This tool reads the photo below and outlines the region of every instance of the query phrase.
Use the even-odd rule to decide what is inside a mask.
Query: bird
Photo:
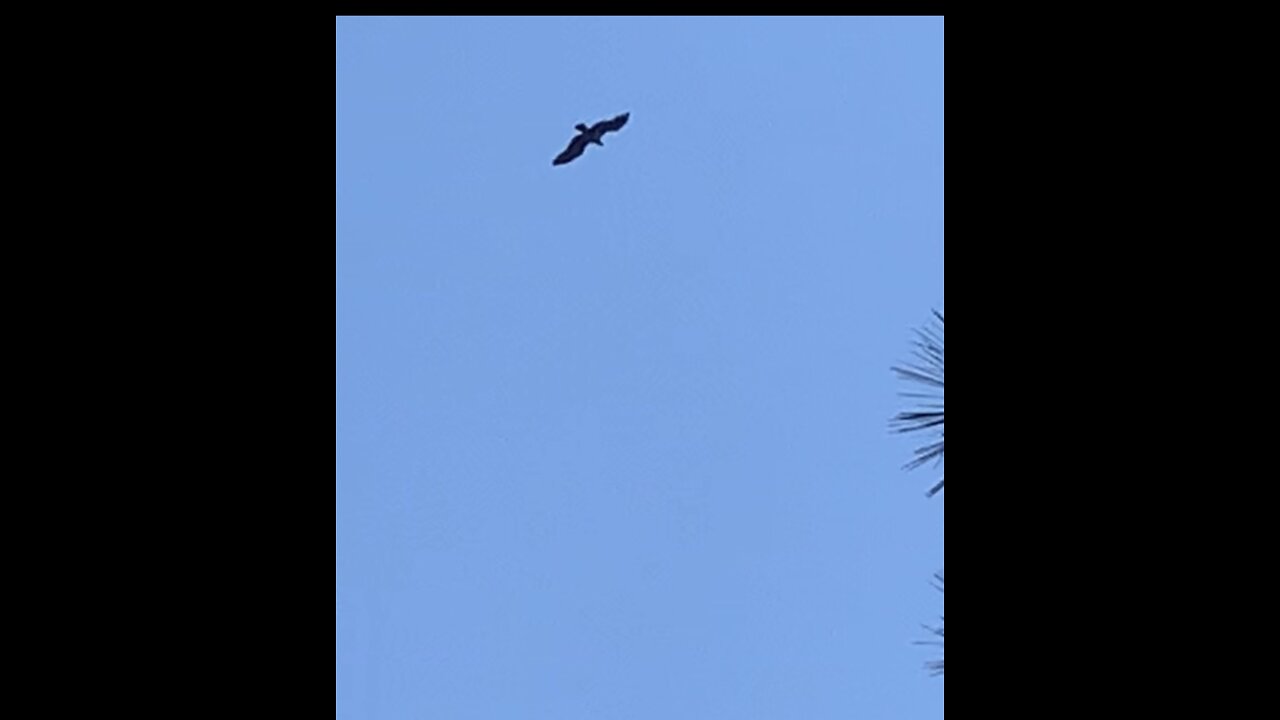
[[[590,127],[583,123],[579,123],[574,127],[580,133],[572,139],[566,149],[553,160],[553,166],[565,164],[570,162],[583,154],[589,143],[604,146],[600,139],[605,133],[618,130],[628,122],[630,112],[626,112],[611,119],[598,122]]]

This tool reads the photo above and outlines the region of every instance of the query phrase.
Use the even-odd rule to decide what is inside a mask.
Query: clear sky
[[[943,469],[901,470],[921,438],[890,434],[888,419],[907,404],[891,365],[910,358],[912,332],[943,306],[943,22],[941,18],[720,19],[600,18],[338,18],[336,56],[336,713],[341,719],[668,720],[723,718],[941,718],[945,682],[922,667],[938,649],[914,644],[944,610],[930,577],[943,566],[943,496],[923,496]],[[631,121],[568,166],[551,166],[579,124],[624,113]]]

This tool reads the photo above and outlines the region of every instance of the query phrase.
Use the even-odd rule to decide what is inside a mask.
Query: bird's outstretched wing
[[[587,144],[585,135],[580,134],[571,140],[566,149],[553,160],[553,165],[559,165],[567,163],[582,155]]]
[[[607,132],[616,131],[625,125],[629,118],[629,112],[617,116],[610,120],[602,121],[596,124],[591,131],[598,131],[602,133]]]

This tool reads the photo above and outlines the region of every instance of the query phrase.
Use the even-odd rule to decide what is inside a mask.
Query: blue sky
[[[909,358],[912,333],[943,305],[943,21],[939,18],[338,18],[336,51],[336,701],[338,718],[619,719],[748,718],[941,718],[944,683],[922,667],[937,649],[913,645],[943,610],[943,598],[928,582],[943,565],[943,497],[923,497],[942,469],[901,470],[919,439],[890,434],[887,420],[907,403],[889,366]],[[630,111],[630,123],[569,165],[551,167],[579,124]]]

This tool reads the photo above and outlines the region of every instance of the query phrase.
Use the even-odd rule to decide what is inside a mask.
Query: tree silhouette
[[[936,429],[938,437],[937,442],[929,442],[916,449],[914,459],[906,465],[906,469],[913,469],[931,461],[942,462],[944,451],[943,428],[944,417],[943,406],[943,314],[935,310],[936,323],[919,330],[914,354],[918,363],[892,368],[901,377],[925,386],[925,392],[903,393],[903,396],[920,401],[915,409],[900,412],[893,418],[893,425],[897,432],[930,431]],[[927,493],[930,497],[943,489],[943,477]]]
[[[915,458],[905,465],[906,469],[913,469],[931,461],[941,465],[944,457],[944,412],[943,401],[944,379],[944,315],[934,310],[936,322],[917,331],[914,353],[917,363],[892,368],[901,377],[925,387],[923,392],[902,393],[918,403],[914,409],[899,412],[891,422],[897,432],[923,431],[930,435],[936,430],[937,441],[930,440],[914,451]],[[942,646],[944,641],[944,627],[925,627],[939,639],[921,642]],[[925,664],[936,675],[944,674],[944,660],[939,659]],[[930,498],[944,488],[944,476],[926,493]],[[943,592],[943,574],[940,570],[935,576],[938,590]]]
[[[942,625],[935,627],[924,626],[931,632],[937,636],[938,640],[920,641],[920,644],[930,644],[942,647],[944,642],[944,629]],[[926,666],[933,675],[942,675],[944,672],[944,659],[937,659],[939,660],[927,661]],[[935,586],[940,592],[943,591],[943,573],[941,571],[935,574],[938,583]],[[944,616],[940,616],[940,620],[944,620]]]

